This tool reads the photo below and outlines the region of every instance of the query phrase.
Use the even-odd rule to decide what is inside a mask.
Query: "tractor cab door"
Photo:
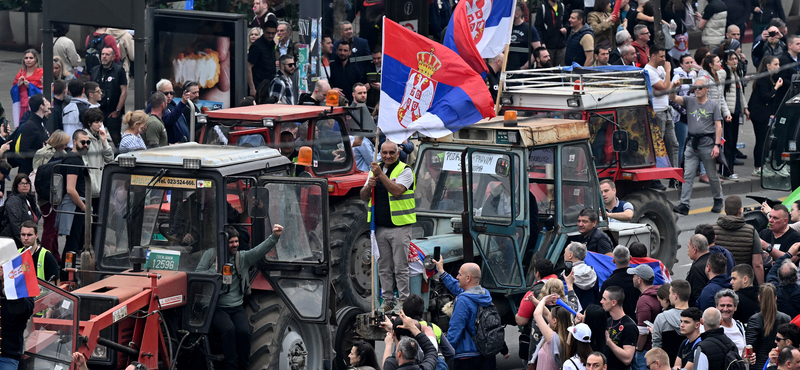
[[[467,201],[470,234],[483,260],[482,269],[490,271],[484,285],[488,287],[507,288],[525,287],[525,279],[520,261],[521,251],[525,248],[528,235],[526,217],[527,211],[521,211],[521,205],[528,205],[527,177],[524,186],[520,186],[520,157],[507,151],[499,151],[469,148],[462,155],[461,171],[466,172],[468,194]]]
[[[19,369],[47,369],[66,370],[71,368],[71,356],[82,343],[78,334],[79,324],[78,297],[37,278],[40,292],[33,300],[33,314],[29,319],[23,335],[23,352],[19,365]],[[3,301],[3,305],[8,305],[9,312],[24,311],[25,304],[32,304],[24,299]]]
[[[323,179],[308,179],[277,177],[261,177],[257,188],[251,190],[248,196],[248,210],[251,217],[256,218],[253,222],[255,240],[264,240],[270,235],[275,224],[283,225],[284,230],[276,246],[268,253],[260,266],[274,290],[280,294],[298,320],[311,323],[327,323],[330,282],[329,230],[328,223],[328,188],[327,181]]]

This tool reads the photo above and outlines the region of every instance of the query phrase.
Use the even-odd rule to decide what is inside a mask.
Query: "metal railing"
[[[589,89],[618,89],[636,91],[646,90],[646,81],[641,71],[612,71],[592,69],[583,69],[575,68],[569,72],[559,67],[555,68],[537,69],[504,72],[502,78],[505,78],[506,92],[515,92],[524,90],[528,92],[547,94],[547,91],[536,91],[540,89],[544,89],[560,91],[585,91]]]

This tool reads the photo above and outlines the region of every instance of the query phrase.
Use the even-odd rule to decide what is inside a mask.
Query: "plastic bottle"
[[[738,142],[736,146],[737,149],[741,149],[746,147],[746,143],[744,142]]]
[[[672,19],[669,24],[670,34],[672,36],[674,36],[676,33],[677,25],[674,19]]]

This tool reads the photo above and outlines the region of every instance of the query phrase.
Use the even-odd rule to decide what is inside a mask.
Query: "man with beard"
[[[104,124],[111,136],[115,146],[118,146],[121,139],[121,130],[122,118],[128,93],[128,86],[127,74],[121,64],[115,62],[115,52],[111,46],[107,46],[102,49],[101,56],[101,65],[95,66],[90,73],[92,77],[92,81],[99,84],[102,92],[102,98],[100,101],[100,107],[106,118]]]
[[[73,151],[63,159],[60,169],[61,173],[64,178],[65,195],[59,209],[67,212],[59,215],[57,227],[59,235],[67,235],[63,253],[72,251],[79,253],[84,243],[84,235],[85,217],[79,213],[86,210],[84,201],[86,197],[85,170],[81,167],[85,166],[82,156],[87,155],[91,141],[87,132],[83,128],[75,131],[72,137]],[[63,271],[65,259],[61,260],[61,280],[67,280],[67,274]],[[70,212],[79,212],[75,214]]]
[[[535,63],[535,69],[549,68],[553,68],[553,62],[550,54],[548,50],[544,47],[539,47],[534,50],[533,55]]]
[[[588,251],[604,254],[611,256],[613,247],[610,237],[597,228],[598,218],[597,212],[590,208],[586,208],[580,211],[578,218],[578,230],[580,234],[571,238],[567,241],[577,241],[586,245]]]
[[[280,72],[275,76],[270,84],[269,91],[269,95],[276,98],[276,101],[281,104],[294,105],[296,100],[293,93],[293,88],[292,77],[297,67],[295,59],[292,55],[286,54],[281,56],[279,60],[280,64]]]
[[[609,65],[609,61],[610,53],[609,55],[610,48],[605,46],[597,46],[594,51],[595,61],[595,66],[605,66]]]
[[[165,126],[162,120],[162,117],[166,108],[166,98],[164,94],[160,92],[156,92],[150,97],[151,112],[149,115],[146,125],[145,131],[140,135],[148,148],[164,146],[168,146],[168,138]]]
[[[321,43],[320,59],[321,73],[320,80],[327,81],[330,77],[330,64],[329,55],[332,54],[333,47],[332,38],[328,35],[323,35]]]
[[[262,37],[258,38],[250,47],[247,54],[248,70],[248,77],[249,95],[256,97],[259,86],[265,81],[272,78],[276,74],[275,65],[275,50],[276,46],[273,40],[277,32],[277,22],[269,18],[261,27],[263,31]]]
[[[340,43],[347,42],[350,46],[350,53],[355,59],[350,61],[356,66],[361,74],[365,74],[367,66],[371,60],[371,53],[368,41],[363,38],[354,36],[354,32],[353,25],[348,21],[343,21],[341,24],[341,33],[342,39],[333,44],[333,50],[338,53]],[[346,92],[345,96],[350,96],[350,94]]]
[[[366,83],[365,75],[354,63],[350,62],[351,50],[351,42],[343,40],[338,43],[336,50],[337,59],[331,62],[330,68],[331,70],[331,75],[328,80],[332,88],[337,88],[344,97],[352,96],[352,87],[357,82]]]
[[[29,99],[30,115],[28,119],[18,130],[20,131],[18,135],[11,134],[17,138],[12,140],[20,142],[11,144],[19,148],[17,152],[23,157],[18,169],[18,173],[30,173],[33,169],[33,159],[35,152],[42,148],[48,139],[48,135],[45,127],[45,123],[50,115],[51,111],[51,106],[43,94],[37,94]]]

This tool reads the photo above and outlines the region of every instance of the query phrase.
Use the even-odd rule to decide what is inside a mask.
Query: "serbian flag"
[[[467,6],[468,0],[462,0],[457,5],[447,28],[443,44],[461,56],[464,61],[476,72],[485,78],[488,72],[487,66],[476,46],[474,36],[471,31],[467,13]]]
[[[22,124],[21,119],[22,115],[29,110],[28,102],[27,99],[21,99],[19,86],[15,83],[11,89],[10,93],[12,100],[12,111],[13,123],[12,130],[18,127]],[[43,90],[31,83],[29,83],[28,88],[28,98],[41,93]]]
[[[7,298],[11,300],[30,297],[37,297],[40,293],[36,272],[36,266],[33,261],[31,254],[30,249],[26,249],[24,252],[3,265],[4,292]]]
[[[418,246],[411,242],[409,246],[408,258],[409,270],[409,276],[414,276],[418,274],[425,274],[427,278],[428,278],[436,274],[436,270],[427,270],[424,265],[424,260],[426,256],[422,250]]]
[[[466,42],[454,33],[459,29],[453,26],[463,27],[462,24],[466,24],[470,32],[472,40],[482,58],[493,58],[503,52],[506,45],[510,43],[513,18],[515,7],[514,0],[462,0],[458,4],[450,21],[445,37],[445,45],[452,48],[448,43],[449,39],[454,41],[453,45],[458,45],[458,51],[461,55],[462,47],[460,43]],[[464,11],[459,11],[460,7]]]
[[[593,252],[588,252],[584,261],[588,265],[594,268],[598,279],[598,286],[601,286],[604,281],[616,270],[616,266],[613,262],[613,257]],[[654,285],[661,285],[672,281],[668,270],[662,262],[656,259],[648,257],[632,257],[630,262],[631,268],[635,267],[640,264],[647,264],[653,269],[655,276]]]
[[[384,17],[384,55],[382,63],[381,106],[378,121],[378,125],[390,141],[401,143],[416,131],[427,136],[437,138],[445,136],[488,117],[494,117],[494,103],[482,77],[474,71],[453,51],[411,31]]]

